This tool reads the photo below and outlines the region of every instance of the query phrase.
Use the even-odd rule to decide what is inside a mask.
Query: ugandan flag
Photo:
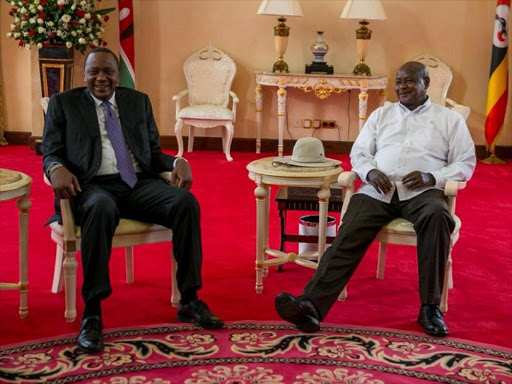
[[[498,0],[497,4],[494,28],[493,41],[492,57],[488,89],[485,128],[485,134],[487,147],[494,156],[495,143],[498,135],[503,127],[508,96],[508,54],[507,50],[508,42],[508,24],[510,8],[510,0]]]
[[[120,74],[120,85],[129,88],[135,88],[135,77],[134,44],[133,7],[132,0],[119,0],[119,20],[120,42],[120,59],[121,63]]]

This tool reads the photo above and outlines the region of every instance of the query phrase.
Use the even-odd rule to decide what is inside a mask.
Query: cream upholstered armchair
[[[56,255],[52,287],[51,292],[57,293],[65,289],[65,317],[68,322],[73,322],[77,316],[76,307],[76,276],[77,262],[75,256],[80,249],[81,239],[81,228],[75,224],[69,199],[61,199],[60,203],[62,219],[62,226],[56,222],[50,223],[51,239],[56,243]],[[120,222],[116,229],[113,239],[113,247],[125,247],[126,273],[126,283],[133,283],[134,279],[133,264],[133,246],[138,245],[165,242],[172,242],[172,230],[159,225],[121,218]],[[172,279],[171,296],[171,304],[175,306],[179,303],[180,293],[177,287],[176,272],[177,266],[171,250]],[[46,115],[49,98],[42,98],[41,105]],[[165,172],[160,175],[170,181],[170,172]],[[50,183],[45,176],[45,183],[51,185]]]
[[[377,271],[377,279],[383,279],[385,267],[387,244],[393,244],[417,246],[417,236],[412,224],[408,221],[402,218],[398,218],[393,220],[382,228],[374,240],[379,242],[379,251]],[[465,188],[466,182],[447,181],[445,188],[445,194],[449,200],[449,210],[455,221],[455,228],[451,235],[450,253],[445,268],[445,274],[440,309],[445,314],[448,309],[448,290],[453,287],[451,251],[458,239],[461,226],[461,221],[455,214],[455,208],[456,198],[458,190]],[[341,213],[342,218],[348,207],[351,198],[355,191],[355,181],[359,179],[357,174],[351,171],[347,171],[340,174],[338,182],[345,190],[345,195]],[[338,298],[342,301],[347,298],[347,287],[345,287]]]
[[[452,81],[453,77],[452,73],[449,67],[438,58],[430,54],[426,53],[415,58],[414,61],[418,61],[424,64],[429,69],[430,85],[426,92],[430,97],[432,102],[452,109],[459,112],[466,121],[471,111],[470,107],[459,104],[447,97],[447,93]]]
[[[184,124],[189,124],[188,152],[192,152],[193,148],[194,134],[195,127],[210,128],[221,126],[225,127],[222,131],[222,141],[223,151],[228,161],[233,160],[230,154],[230,149],[234,131],[234,123],[236,119],[236,108],[239,100],[236,94],[230,90],[232,82],[236,72],[236,66],[233,60],[223,52],[211,45],[196,52],[185,61],[183,68],[187,83],[189,88],[172,97],[176,104],[176,117],[175,132],[179,150],[177,156],[181,156],[183,152],[182,128]],[[188,94],[189,106],[181,109],[181,99]],[[230,95],[233,99],[231,110],[227,108]]]

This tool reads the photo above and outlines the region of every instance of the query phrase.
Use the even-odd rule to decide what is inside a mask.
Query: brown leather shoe
[[[200,299],[196,299],[184,305],[179,304],[177,312],[177,318],[181,321],[195,324],[202,328],[209,329],[215,329],[222,328],[224,325],[222,320],[214,315],[212,313],[205,302]]]
[[[432,304],[434,305],[421,305],[418,318],[418,323],[423,327],[425,332],[428,334],[439,337],[444,337],[448,335],[448,329],[443,319],[443,316],[438,305]]]
[[[90,316],[82,319],[81,326],[77,339],[77,345],[80,350],[85,353],[95,353],[103,351],[104,345],[102,330],[102,322],[100,316]]]
[[[312,302],[308,299],[301,296],[295,297],[289,293],[283,292],[276,296],[275,303],[276,310],[282,319],[295,325],[300,330],[304,332],[317,332],[320,328],[320,315]]]

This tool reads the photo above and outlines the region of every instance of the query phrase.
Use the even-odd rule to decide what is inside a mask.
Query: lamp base
[[[368,65],[365,64],[364,61],[362,61],[357,65],[355,66],[353,72],[355,75],[362,76],[371,76],[371,71]]]
[[[279,57],[277,61],[274,63],[273,67],[272,72],[276,72],[276,71],[289,73],[288,64],[284,61],[282,57]]]
[[[332,65],[329,65],[325,62],[314,62],[310,65],[305,64],[305,72],[306,74],[313,73],[319,73],[332,74],[334,73],[334,69]]]

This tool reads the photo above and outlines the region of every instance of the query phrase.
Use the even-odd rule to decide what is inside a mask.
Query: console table
[[[263,103],[263,97],[262,86],[277,87],[278,135],[278,156],[283,157],[283,139],[286,120],[286,109],[287,93],[286,88],[291,87],[301,89],[306,93],[313,92],[318,100],[324,100],[334,93],[339,93],[354,89],[359,90],[359,131],[365,123],[367,116],[367,106],[368,90],[380,90],[379,95],[379,105],[383,105],[386,97],[386,91],[388,78],[383,76],[364,76],[344,75],[336,74],[332,75],[318,74],[298,74],[286,73],[256,72],[256,87],[255,91],[257,134],[256,145],[256,153],[260,153],[261,147],[261,134]]]
[[[294,167],[274,164],[275,157],[268,157],[253,161],[247,165],[250,179],[256,183],[254,194],[256,198],[257,215],[256,234],[256,291],[259,295],[263,290],[263,278],[268,271],[268,266],[277,266],[289,262],[294,262],[303,266],[315,269],[318,264],[310,259],[320,259],[325,249],[326,237],[327,212],[331,195],[330,187],[337,182],[338,176],[343,170],[340,166],[319,168]],[[293,252],[287,253],[269,248],[269,203],[270,189],[271,185],[280,186],[309,187],[319,188],[316,194],[318,200],[319,220],[318,251],[304,253],[298,255]]]

